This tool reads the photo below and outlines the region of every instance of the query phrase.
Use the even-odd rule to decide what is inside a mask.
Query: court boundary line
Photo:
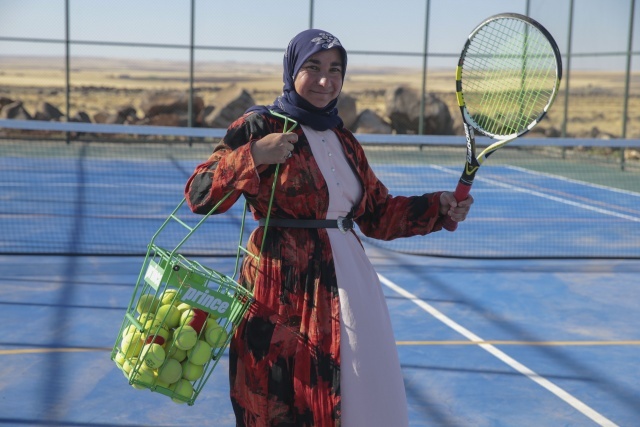
[[[524,376],[530,379],[562,400],[599,425],[609,427],[619,427],[619,426],[583,402],[549,380],[541,376],[521,363],[511,357],[491,344],[483,343],[478,344],[478,346]],[[485,342],[482,338],[470,331],[415,295],[389,280],[385,277],[378,273],[378,276],[382,284],[404,297],[450,328],[472,341]]]
[[[541,172],[507,164],[508,165],[500,165],[506,168],[526,174],[541,176],[571,183],[599,189],[636,197],[640,197],[640,193],[632,191],[589,182],[566,177],[546,172]]]
[[[505,340],[492,340],[480,341],[468,340],[464,341],[458,340],[424,340],[420,341],[396,341],[396,345],[403,346],[416,346],[439,345],[443,346],[452,345],[472,345],[487,344],[505,346],[565,346],[569,347],[574,346],[640,346],[640,340],[616,341],[527,341]]]

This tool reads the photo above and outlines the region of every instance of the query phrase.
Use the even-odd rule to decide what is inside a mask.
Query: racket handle
[[[454,192],[454,197],[458,203],[464,200],[468,197],[471,188],[471,184],[466,184],[461,181],[459,181],[457,186]],[[443,221],[443,228],[449,231],[454,231],[457,229],[458,223],[452,220],[450,216],[447,216]]]

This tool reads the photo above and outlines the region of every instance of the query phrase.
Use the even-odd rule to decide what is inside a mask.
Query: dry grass
[[[100,111],[113,112],[123,106],[130,105],[139,109],[144,91],[169,90],[189,90],[189,70],[187,64],[167,61],[143,61],[90,58],[75,58],[71,63],[70,81],[71,85],[70,109],[72,115],[83,110],[91,116]],[[577,136],[586,136],[595,128],[614,137],[621,136],[622,124],[624,77],[621,73],[593,72],[573,72],[570,81],[571,94],[568,106],[568,133]],[[65,82],[64,61],[59,58],[35,58],[5,57],[0,60],[0,96],[22,101],[29,112],[34,114],[44,100],[65,111]],[[231,84],[237,84],[247,89],[259,104],[270,103],[280,92],[282,85],[280,66],[271,64],[201,63],[196,65],[194,72],[196,93],[208,104],[219,89]],[[385,90],[402,83],[420,89],[422,85],[422,74],[420,70],[388,68],[350,68],[343,92],[356,96],[358,110],[370,109],[385,115],[384,98]],[[429,70],[427,77],[427,90],[435,94],[447,103],[455,120],[459,120],[455,98],[455,88],[453,70]],[[640,80],[640,76],[635,76],[631,87],[636,91],[629,101],[629,121],[627,125],[627,137],[640,138],[640,95],[636,80]],[[540,126],[560,129],[564,113],[564,84],[563,89],[548,117]]]

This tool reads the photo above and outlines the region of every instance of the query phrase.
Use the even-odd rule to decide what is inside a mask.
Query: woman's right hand
[[[298,139],[298,135],[294,133],[272,133],[253,143],[251,151],[255,166],[267,164],[273,164],[284,163],[290,156],[295,144]]]

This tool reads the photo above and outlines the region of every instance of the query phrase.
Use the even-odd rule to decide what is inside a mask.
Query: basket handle
[[[262,255],[268,229],[272,206],[274,198],[280,166],[280,164],[277,164],[275,169],[271,192],[264,229],[263,237],[260,248],[260,251],[257,257],[256,257],[259,264]],[[240,253],[243,252],[250,256],[254,257],[256,256],[242,246],[242,242],[244,235],[244,227],[247,209],[247,201],[245,200],[243,215],[241,224],[241,228],[235,265],[232,277],[235,278],[239,271],[239,267]],[[282,133],[286,133],[290,132],[297,127],[299,123],[295,120],[271,110],[269,113],[284,120],[284,123]]]

